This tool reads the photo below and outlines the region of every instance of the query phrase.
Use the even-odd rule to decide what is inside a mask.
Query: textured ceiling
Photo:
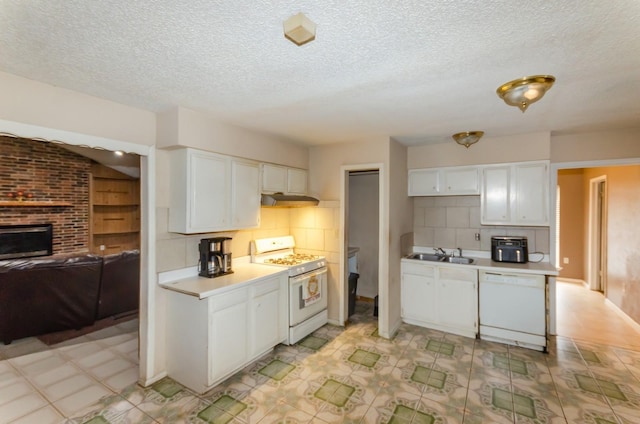
[[[157,112],[180,106],[206,112],[220,120],[311,144],[339,142],[371,136],[392,136],[408,145],[450,141],[451,133],[482,129],[488,137],[542,131],[564,133],[640,126],[640,0],[562,0],[433,0],[411,1],[367,0],[310,1],[122,0],[0,0],[0,70],[20,76]],[[504,104],[494,93],[499,84],[532,74],[552,74],[558,79],[550,92],[524,114]],[[282,21],[301,11],[317,24],[316,40],[300,47],[283,38]]]

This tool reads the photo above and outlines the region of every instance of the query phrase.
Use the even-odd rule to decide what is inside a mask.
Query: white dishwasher
[[[546,279],[544,275],[481,271],[479,277],[479,331],[481,339],[496,341],[542,351],[546,350],[547,343],[546,336]]]

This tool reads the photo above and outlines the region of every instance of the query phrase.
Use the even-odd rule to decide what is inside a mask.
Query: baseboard
[[[605,303],[610,306],[611,306],[614,311],[626,322],[637,332],[640,334],[640,324],[638,323],[630,317],[614,303],[607,298],[605,298]]]
[[[587,284],[584,280],[580,279],[567,278],[563,277],[556,277],[556,281],[559,282],[563,282],[567,283],[576,284],[582,285],[586,287],[588,285]]]

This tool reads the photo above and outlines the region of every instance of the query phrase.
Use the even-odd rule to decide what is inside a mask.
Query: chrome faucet
[[[462,254],[462,250],[461,248],[457,248],[459,256],[460,257],[464,256]]]
[[[438,254],[443,255],[443,256],[447,256],[447,255],[444,249],[443,249],[439,247],[434,249],[437,255]]]

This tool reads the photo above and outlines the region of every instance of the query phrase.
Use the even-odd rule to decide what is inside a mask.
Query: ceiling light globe
[[[551,87],[555,81],[555,77],[548,75],[536,75],[511,81],[499,87],[496,91],[498,96],[504,100],[506,104],[517,107],[523,112],[527,109],[529,105],[540,100]]]

